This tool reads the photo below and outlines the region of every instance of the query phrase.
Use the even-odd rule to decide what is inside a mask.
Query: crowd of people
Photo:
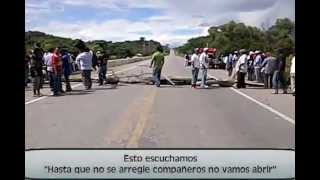
[[[276,58],[269,52],[264,53],[258,50],[254,51],[249,51],[242,49],[231,53],[227,56],[224,57],[224,61],[226,64],[226,69],[228,76],[232,78],[237,80],[236,88],[246,88],[246,84],[245,82],[246,76],[248,81],[255,81],[259,83],[264,83],[264,88],[274,88],[274,93],[277,94],[279,93],[279,89],[282,87],[283,93],[287,93],[288,86],[287,81],[285,77],[286,63],[286,58],[284,54],[282,49],[278,49]],[[191,87],[196,89],[196,84],[198,77],[199,70],[202,72],[201,83],[201,88],[205,88],[209,87],[206,84],[208,64],[208,48],[204,48],[202,53],[199,48],[196,48],[190,60],[192,69],[192,80]],[[295,95],[295,57],[294,55],[291,62],[290,77],[291,82],[290,83],[292,94]]]
[[[98,79],[99,86],[107,83],[106,72],[107,74],[107,67],[108,55],[102,51],[98,51],[95,53],[87,47],[83,41],[79,41],[75,46],[79,51],[79,52],[74,61],[73,55],[69,53],[66,49],[57,48],[51,48],[46,52],[42,49],[40,43],[36,43],[34,47],[30,52],[26,52],[25,59],[25,86],[28,86],[29,75],[31,76],[34,96],[37,97],[43,96],[40,92],[46,76],[49,81],[50,88],[53,96],[59,96],[71,91],[72,89],[70,82],[70,75],[79,68],[81,70],[82,80],[84,84],[86,90],[90,90],[92,86],[91,73],[92,69],[97,70],[97,66],[98,68],[99,81]],[[65,90],[63,89],[62,84],[62,78],[65,82]]]

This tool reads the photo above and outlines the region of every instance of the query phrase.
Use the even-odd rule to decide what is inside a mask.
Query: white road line
[[[294,119],[291,118],[283,114],[269,106],[262,103],[253,98],[238,90],[232,87],[230,87],[230,89],[246,98],[259,105],[265,109],[279,116],[285,120],[286,120],[294,125],[295,125],[295,123]],[[220,79],[216,77],[211,75],[208,75],[208,77],[211,77],[215,79]]]
[[[39,101],[48,97],[50,96],[42,96],[44,97],[40,97],[29,101],[25,102],[25,106],[26,105]],[[137,65],[135,66],[133,66],[116,72],[114,73],[119,73],[127,71],[138,67]],[[76,84],[70,87],[75,88],[79,86],[83,84],[81,83],[77,83],[79,84]]]

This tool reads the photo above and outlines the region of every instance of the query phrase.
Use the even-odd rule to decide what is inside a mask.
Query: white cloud
[[[169,43],[173,45],[180,45],[192,37],[207,35],[207,30],[210,26],[223,24],[231,20],[243,22],[249,25],[260,26],[263,22],[267,22],[270,26],[278,17],[288,17],[294,20],[294,0],[210,0],[195,1],[191,0],[97,0],[50,0],[46,1],[34,0],[28,0],[26,3],[26,30],[36,30],[60,36],[75,38],[81,38],[85,40],[93,40],[100,39],[116,41],[132,40],[139,39],[141,35],[149,39],[157,40],[164,44]],[[63,10],[65,6],[72,6],[81,8],[89,6],[98,10],[105,9],[109,9],[121,11],[130,11],[131,8],[153,8],[163,11],[162,15],[156,16],[152,16],[142,20],[130,21],[126,19],[108,19],[98,22],[94,19],[90,20],[83,20],[76,18],[78,21],[71,24],[63,21],[54,19],[53,11],[57,12]],[[195,33],[186,35],[174,33],[177,30],[194,30]],[[35,23],[35,22],[44,21],[48,23]],[[144,36],[142,32],[148,32]]]

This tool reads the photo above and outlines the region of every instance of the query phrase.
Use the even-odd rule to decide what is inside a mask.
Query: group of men
[[[201,83],[200,88],[208,88],[207,83],[206,85],[207,79],[207,69],[209,68],[208,49],[209,48],[204,48],[202,53],[199,48],[195,48],[197,49],[194,49],[194,53],[192,54],[190,62],[191,62],[192,74],[192,79],[191,86],[192,88],[196,88],[196,83],[198,79],[198,75],[200,70],[201,70],[202,77],[201,78]]]
[[[229,77],[236,78],[237,76],[237,88],[245,88],[245,77],[247,76],[248,81],[255,81],[260,83],[264,83],[264,88],[275,88],[274,94],[278,94],[278,89],[283,88],[283,93],[287,93],[287,81],[285,77],[286,63],[286,58],[283,52],[280,48],[277,53],[277,57],[275,57],[269,52],[264,53],[258,50],[254,52],[252,51],[249,52],[243,49],[238,52],[230,53],[228,57],[226,57],[226,68]],[[291,62],[290,77],[291,83],[291,90],[293,95],[295,95],[295,55]]]
[[[69,53],[65,49],[53,48],[49,49],[45,54],[39,43],[36,43],[34,48],[30,54],[26,53],[25,60],[25,74],[26,78],[25,85],[26,87],[28,83],[29,72],[32,79],[33,89],[33,93],[36,98],[41,96],[40,90],[42,87],[44,74],[43,67],[45,67],[45,72],[48,76],[50,88],[53,96],[57,96],[62,95],[66,92],[72,91],[70,83],[70,76],[74,68],[72,66],[72,59]],[[98,79],[99,86],[107,83],[106,72],[107,74],[107,66],[108,56],[100,51],[98,50],[96,54],[87,47],[83,41],[79,41],[75,46],[80,51],[76,58],[76,61],[80,68],[82,76],[82,80],[84,84],[86,90],[90,90],[92,86],[91,73],[92,69],[96,70],[96,66],[98,66],[99,81]],[[64,78],[66,87],[64,92],[62,85],[62,75]]]

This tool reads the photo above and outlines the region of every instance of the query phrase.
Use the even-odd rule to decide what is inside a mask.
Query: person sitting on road
[[[161,46],[159,46],[158,48],[157,46],[157,51],[152,55],[152,59],[151,61],[150,68],[154,67],[153,68],[153,78],[156,86],[159,87],[160,87],[161,75],[162,68],[164,64],[164,59],[163,50]]]
[[[201,88],[208,88],[207,84],[206,86],[207,76],[207,70],[209,66],[208,53],[208,48],[204,48],[204,49],[199,58],[200,63],[200,67],[202,74]]]
[[[198,77],[199,70],[200,68],[199,54],[199,50],[200,49],[196,48],[194,50],[193,56],[192,54],[191,59],[192,75],[192,79],[191,86],[192,88],[196,88],[196,84]]]

